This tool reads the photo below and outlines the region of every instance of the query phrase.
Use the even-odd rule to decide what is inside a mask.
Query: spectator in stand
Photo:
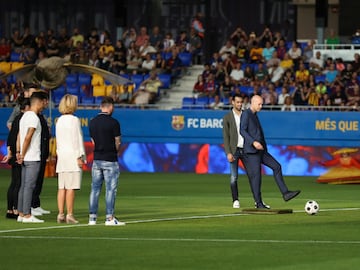
[[[223,45],[219,51],[219,54],[223,61],[227,58],[230,57],[230,59],[232,55],[236,55],[236,49],[231,40],[227,40],[225,44],[226,45]]]
[[[353,72],[353,68],[351,63],[347,63],[346,66],[346,67],[341,73],[342,80],[344,84],[346,84],[351,80]],[[357,77],[357,74],[356,75]]]
[[[318,106],[319,106],[321,102],[320,103],[322,95],[316,91],[316,87],[315,89],[314,85],[311,85],[308,87],[309,91],[307,94],[308,105],[317,107]]]
[[[112,72],[114,72],[116,74],[124,73],[126,69],[126,49],[123,44],[122,40],[117,40],[116,43],[114,50],[114,57],[112,63],[111,62]]]
[[[182,63],[179,57],[178,58],[178,53],[176,49],[173,49],[171,52],[171,56],[165,63],[165,71],[166,73],[171,75],[171,81],[174,82],[175,82],[177,77],[181,75],[182,67]]]
[[[353,68],[353,71],[358,72],[360,71],[360,55],[359,53],[355,53],[354,55],[354,59],[351,63]]]
[[[315,92],[321,95],[325,94],[326,92],[327,94],[327,88],[323,81],[319,81],[315,88]]]
[[[290,57],[293,61],[294,62],[294,66],[295,70],[299,67],[299,63],[302,58],[302,51],[299,47],[298,43],[295,41],[293,41],[292,44],[292,46],[288,51]]]
[[[307,102],[306,95],[308,91],[307,92],[307,87],[306,87],[302,84],[301,83],[297,83],[295,88],[291,96],[293,100],[294,105],[298,106],[302,106],[307,105]]]
[[[203,96],[205,95],[204,91],[205,87],[204,78],[201,74],[199,76],[198,74],[197,80],[194,85],[193,88],[193,96],[197,97],[199,96]]]
[[[233,94],[234,90],[234,85],[231,81],[230,75],[229,77],[228,74],[225,78],[224,82],[221,84],[220,85],[219,92],[220,90],[220,97],[224,100],[229,98]]]
[[[201,64],[202,45],[202,40],[197,34],[195,29],[191,27],[190,31],[189,46],[190,44],[189,52],[192,53],[192,63],[195,64]]]
[[[172,52],[172,51],[175,46],[175,41],[174,41],[171,33],[170,32],[165,34],[165,37],[163,41],[163,52],[166,53]]]
[[[283,69],[284,71],[288,70],[293,71],[294,69],[294,63],[292,59],[290,57],[288,53],[285,53],[284,57],[283,58],[280,63],[280,65]]]
[[[275,85],[272,83],[268,83],[268,85],[267,90],[266,90],[261,93],[262,98],[263,98],[265,106],[266,105],[277,105],[278,95],[275,89]]]
[[[123,87],[123,91],[119,94],[118,99],[118,103],[123,104],[128,104],[130,101],[132,97],[132,94],[130,90],[130,86],[128,85],[124,85]]]
[[[20,53],[22,50],[23,42],[24,40],[20,33],[20,30],[18,29],[14,29],[10,40],[11,50],[15,52]]]
[[[205,96],[211,97],[215,97],[214,96],[219,93],[216,92],[218,92],[216,88],[215,80],[214,79],[214,75],[212,74],[210,74],[205,81],[204,88],[204,92]]]
[[[159,89],[163,84],[162,82],[157,75],[156,71],[151,71],[150,74],[149,78],[143,81],[140,86],[138,91],[134,94],[133,99],[135,103],[136,104],[140,104],[135,101],[141,96],[141,99],[146,96],[147,96],[147,100],[142,104],[154,104],[159,93]]]
[[[332,45],[340,44],[340,39],[336,34],[334,29],[332,27],[329,31],[329,35],[326,39],[326,44],[329,45],[329,44]],[[331,45],[330,48],[332,48]]]
[[[112,44],[110,38],[105,38],[104,43],[99,49],[98,53],[99,63],[99,68],[106,70],[109,70],[110,68],[111,60],[113,55],[115,51],[115,49]]]
[[[147,53],[145,56],[145,58],[142,63],[141,68],[141,72],[144,74],[149,74],[149,72],[155,69],[155,62],[152,58],[150,53]]]
[[[151,45],[148,39],[145,39],[142,46],[140,46],[139,51],[141,58],[146,59],[146,55],[149,54],[153,54],[157,52],[155,48]]]
[[[147,28],[144,26],[143,25],[140,29],[139,34],[136,38],[135,45],[139,48],[144,45],[146,40],[149,41],[149,35],[147,33]]]
[[[266,41],[265,46],[262,51],[262,57],[264,62],[266,62],[270,60],[272,57],[273,59],[273,55],[276,50],[275,49],[272,45],[270,41]],[[280,60],[279,61],[280,63]]]
[[[339,70],[337,71],[341,72],[345,69],[345,65],[342,58],[336,58],[335,60],[335,64],[336,70]]]
[[[360,89],[359,85],[355,85],[355,86],[352,93],[347,93],[347,101],[346,106],[351,106],[357,109],[358,110],[360,103]]]
[[[98,51],[97,53],[97,51],[93,51],[89,59],[88,65],[91,66],[95,67],[99,67]]]
[[[345,84],[345,92],[347,96],[351,96],[354,92],[354,88],[359,85],[360,85],[360,83],[358,79],[358,73],[356,72],[352,72],[351,79],[346,83]]]
[[[158,51],[160,51],[162,48],[162,43],[163,37],[161,33],[160,34],[160,29],[157,25],[152,28],[152,32],[150,34],[149,39],[151,46],[152,46]]]
[[[249,60],[249,49],[247,45],[247,42],[245,38],[241,37],[239,42],[237,44],[236,48],[237,54],[236,52],[237,57],[237,61],[239,61],[242,63],[247,63]]]
[[[283,85],[290,86],[295,86],[296,82],[295,81],[295,77],[293,72],[289,69],[288,69],[284,72],[282,80]]]
[[[124,40],[124,44],[125,48],[129,48],[131,43],[134,43],[134,46],[137,38],[137,34],[135,29],[136,28],[132,27],[131,28],[124,31],[122,37],[123,42]]]
[[[283,60],[285,55],[287,52],[286,44],[284,39],[283,38],[279,40],[278,45],[276,48],[277,54],[280,59]]]
[[[156,54],[155,61],[155,68],[157,72],[157,74],[160,74],[164,72],[165,66],[165,61],[163,57],[162,56],[161,52],[157,52]]]
[[[278,103],[279,105],[283,105],[285,103],[285,99],[288,97],[290,97],[289,90],[286,86],[282,86],[281,91],[281,92],[278,96]]]
[[[309,40],[307,44],[303,49],[302,54],[302,60],[307,64],[309,63],[310,59],[314,57],[314,53],[313,49],[315,44],[315,40]]]
[[[254,77],[255,77],[254,73],[250,65],[248,65],[245,67],[244,74],[244,85],[249,85],[254,81]]]
[[[24,29],[23,40],[23,44],[24,48],[30,48],[35,46],[35,38],[33,34],[31,33],[30,28],[29,26],[25,26]],[[53,36],[54,38],[56,37],[54,36]]]
[[[238,45],[241,39],[246,40],[248,39],[248,37],[246,33],[241,27],[237,27],[235,31],[230,35],[230,39],[231,39],[233,44]]]
[[[291,96],[286,96],[283,106],[281,107],[281,111],[296,111],[296,107],[293,103]]]
[[[325,84],[328,86],[332,84],[335,80],[337,75],[338,75],[339,72],[336,70],[335,65],[333,62],[330,66],[329,70],[325,73]]]
[[[217,85],[218,85],[222,84],[225,80],[225,78],[228,74],[227,69],[224,67],[222,62],[219,62],[217,66],[215,72],[215,80]]]
[[[267,26],[266,26],[263,32],[259,37],[258,39],[260,43],[260,45],[262,48],[266,47],[266,43],[269,42],[272,44],[273,44],[273,35],[269,27]],[[270,55],[271,57],[271,54]]]
[[[216,68],[218,64],[218,63],[223,62],[222,58],[220,56],[219,52],[214,52],[209,62],[212,68],[215,69],[216,69]]]
[[[196,31],[199,37],[203,40],[204,38],[205,30],[202,23],[203,14],[200,12],[198,12],[194,17],[191,24],[191,28],[194,28]]]
[[[11,46],[8,40],[4,37],[3,36],[0,40],[0,62],[3,61],[8,61],[10,60]],[[1,74],[1,69],[0,72]]]
[[[214,100],[209,104],[209,108],[211,109],[218,110],[223,109],[224,105],[224,104],[221,100],[219,95],[215,95],[214,98]]]
[[[337,84],[335,87],[335,91],[334,93],[330,95],[331,105],[334,106],[344,106],[347,104],[348,100],[346,95],[341,85]]]
[[[50,57],[55,56],[59,56],[60,52],[60,47],[59,49],[58,43],[55,37],[53,37],[50,40],[50,42],[47,46],[46,52],[49,58]]]
[[[182,30],[179,35],[176,39],[175,44],[179,49],[179,52],[189,52],[190,47],[189,40],[188,36],[186,31]]]
[[[208,76],[212,73],[211,67],[209,63],[205,63],[204,65],[204,69],[202,73],[202,74],[204,81],[206,80]]]
[[[256,41],[253,41],[252,46],[250,50],[249,56],[251,63],[259,63],[263,61],[262,54],[263,48],[258,45],[260,44]]]
[[[260,83],[265,82],[269,79],[268,78],[269,75],[267,70],[263,63],[259,62],[261,63],[258,63],[258,67],[255,73],[255,78],[256,82]]]
[[[324,66],[324,61],[321,55],[321,52],[319,51],[317,51],[314,57],[312,57],[309,61],[309,71],[311,74],[318,75],[322,74],[322,73]]]
[[[296,82],[301,83],[308,83],[309,79],[310,72],[309,74],[309,72],[306,68],[304,63],[300,62],[299,67],[300,68],[296,71],[295,76]]]
[[[142,60],[137,49],[134,49],[132,52],[132,54],[128,54],[127,59],[127,63],[126,61],[127,67],[126,69],[128,74],[136,74],[142,63]]]
[[[83,43],[84,41],[84,36],[82,34],[81,35],[79,30],[76,26],[73,30],[73,34],[70,39],[70,43],[72,47],[76,47],[78,42],[79,42]]]
[[[231,71],[230,75],[231,81],[234,85],[241,85],[243,83],[244,79],[244,72],[241,67],[241,62],[237,62],[239,63],[236,63],[235,68]]]

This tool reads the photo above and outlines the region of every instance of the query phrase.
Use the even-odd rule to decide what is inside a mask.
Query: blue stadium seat
[[[183,66],[187,67],[191,66],[192,62],[192,54],[190,53],[184,52],[182,52],[178,54],[178,58],[179,57],[181,61]]]
[[[55,98],[55,96],[59,96],[61,97],[66,94],[66,88],[62,85],[60,86],[59,86],[53,90],[52,89],[52,94]]]
[[[94,97],[83,96],[82,98],[81,96],[81,104],[84,105],[93,105],[94,103]]]
[[[325,80],[326,76],[324,75],[318,75],[316,76],[315,77],[315,82],[317,85],[320,81],[325,82]]]
[[[162,73],[163,74],[159,74],[158,76],[160,80],[163,84],[164,85],[160,88],[166,89],[169,89],[171,84],[171,76],[170,74]]]
[[[75,85],[76,86],[72,85],[74,86],[67,86],[67,93],[70,94],[75,95],[79,95],[79,86]]]
[[[94,103],[98,105],[101,104],[102,101],[104,97],[102,96],[96,96],[94,99]]]
[[[65,81],[67,85],[68,86],[72,86],[77,84],[78,82],[78,75],[74,73],[71,73],[67,75]]]
[[[143,82],[144,78],[142,74],[135,74],[131,76],[131,79],[132,81],[135,85],[135,90],[137,90],[142,82]]]
[[[91,76],[90,74],[86,74],[80,73],[78,76],[78,84],[81,85],[91,85]]]
[[[21,54],[16,52],[11,52],[10,57],[10,62],[21,62],[20,58]]]
[[[198,109],[204,109],[208,107],[209,103],[209,98],[207,97],[199,97],[195,99],[195,108]]]
[[[182,102],[182,109],[192,109],[194,104],[194,98],[190,97],[183,97]]]

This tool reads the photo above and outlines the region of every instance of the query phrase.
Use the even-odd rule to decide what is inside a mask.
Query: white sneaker
[[[23,222],[23,217],[22,216],[18,216],[17,218],[17,222]]]
[[[96,225],[96,220],[89,220],[88,225]]]
[[[37,213],[41,213],[41,215],[44,214],[48,214],[52,213],[48,210],[46,210],[40,207],[35,207],[37,208],[32,208],[32,210],[33,210]]]
[[[106,220],[105,223],[106,226],[123,226],[127,224],[124,222],[119,221],[115,218],[114,218],[110,220]]]
[[[44,221],[45,220],[41,220],[32,215],[29,218],[23,217],[22,220],[23,223],[43,223]]]
[[[233,203],[233,208],[240,208],[240,202],[237,200],[236,199]]]

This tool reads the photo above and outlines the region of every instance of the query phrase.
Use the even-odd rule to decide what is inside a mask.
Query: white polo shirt
[[[41,125],[40,120],[38,116],[35,112],[31,111],[26,111],[20,120],[19,126],[20,144],[20,150],[22,153],[23,144],[27,133],[29,128],[35,128],[35,131],[32,137],[31,142],[24,157],[24,161],[40,161],[41,147]]]

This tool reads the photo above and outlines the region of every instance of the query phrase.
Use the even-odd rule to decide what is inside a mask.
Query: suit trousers
[[[281,166],[279,162],[269,153],[266,151],[259,151],[256,153],[246,153],[243,160],[249,180],[254,199],[256,203],[262,203],[262,199],[261,190],[262,179],[261,164],[263,164],[273,170],[273,175],[276,182],[282,194],[286,193],[288,190],[283,178]]]

